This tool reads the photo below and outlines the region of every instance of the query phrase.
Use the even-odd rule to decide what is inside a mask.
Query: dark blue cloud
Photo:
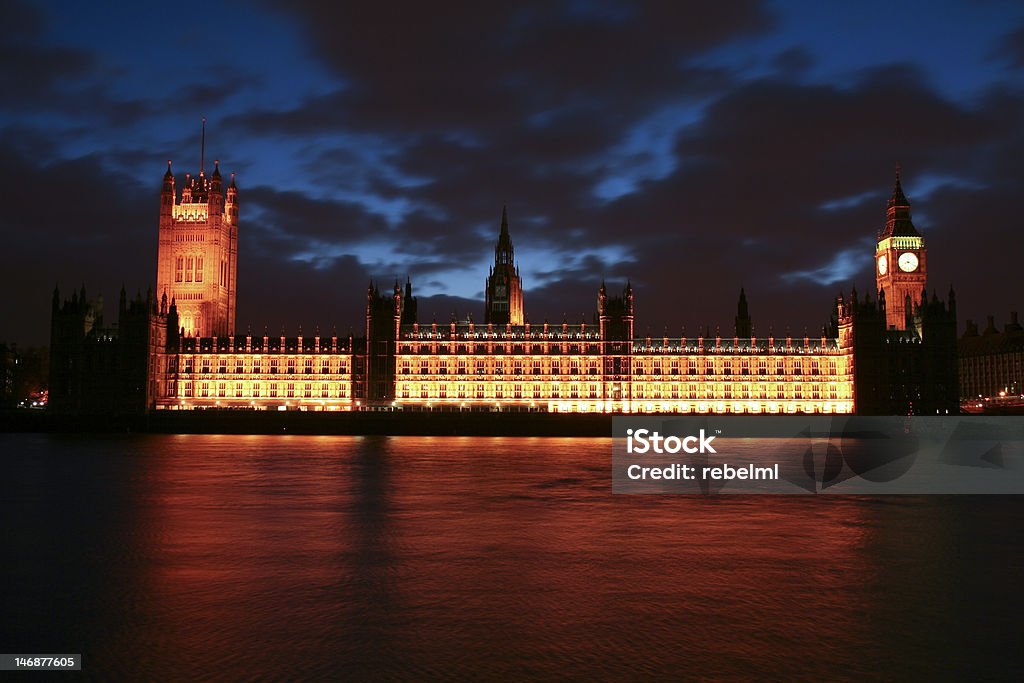
[[[0,179],[6,194],[0,226],[7,247],[0,285],[25,293],[0,320],[0,339],[34,342],[46,339],[49,292],[56,281],[114,295],[121,282],[144,290],[153,278],[159,181],[168,157],[178,174],[199,169],[199,117],[207,116],[207,158],[239,173],[241,211],[239,320],[247,326],[361,327],[366,281],[413,277],[424,316],[476,313],[502,207],[507,203],[532,321],[588,315],[602,277],[617,285],[632,277],[642,329],[729,327],[739,286],[746,286],[757,327],[818,329],[838,288],[870,288],[871,240],[882,221],[894,164],[899,160],[918,224],[929,241],[932,282],[961,287],[960,317],[976,317],[1021,305],[1014,282],[1024,123],[1021,29],[1024,8],[1010,4],[961,2],[936,12],[930,3],[831,4],[571,1],[490,5],[472,2],[361,4],[300,1],[247,6],[207,3],[201,21],[183,21],[178,5],[130,5],[113,9],[78,3],[9,4],[0,45]]]

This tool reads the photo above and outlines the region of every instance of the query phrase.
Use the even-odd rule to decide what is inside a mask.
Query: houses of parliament
[[[160,190],[156,287],[130,300],[122,290],[116,325],[103,325],[102,303],[88,298],[84,288],[64,298],[55,290],[52,305],[50,407],[54,411],[87,412],[218,409],[332,411],[391,410],[457,410],[626,413],[859,414],[946,414],[959,412],[955,295],[951,289],[944,300],[927,292],[927,246],[911,219],[911,209],[897,176],[875,247],[875,287],[863,297],[855,291],[835,299],[830,324],[819,337],[755,336],[745,291],[740,293],[732,336],[639,337],[634,334],[634,291],[629,283],[619,290],[595,284],[595,323],[530,324],[507,214],[502,210],[491,268],[486,276],[483,321],[420,322],[411,281],[385,290],[371,283],[366,292],[365,328],[361,336],[257,336],[237,333],[235,318],[240,199],[234,175],[226,183],[216,162],[211,173],[186,174],[180,189],[169,162]]]

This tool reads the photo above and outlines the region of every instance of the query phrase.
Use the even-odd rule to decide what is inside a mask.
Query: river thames
[[[99,680],[350,679],[733,679],[762,678],[939,680],[962,678],[1019,680],[1024,550],[1024,496],[694,496],[612,495],[610,439],[542,438],[144,435],[72,436],[0,435],[4,474],[0,512],[4,565],[0,650],[10,653],[81,653],[85,678]]]

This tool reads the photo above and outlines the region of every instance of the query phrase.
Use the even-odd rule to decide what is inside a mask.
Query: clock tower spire
[[[886,301],[886,323],[888,327],[902,330],[907,328],[908,302],[917,302],[926,286],[927,277],[925,240],[912,223],[910,205],[901,186],[901,167],[897,164],[895,184],[887,206],[887,215],[885,227],[879,234],[876,249],[875,263],[876,267],[876,288]]]

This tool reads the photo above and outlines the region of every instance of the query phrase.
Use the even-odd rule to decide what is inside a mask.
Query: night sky
[[[631,277],[636,296],[638,334],[697,334],[709,326],[731,336],[738,291],[745,286],[757,335],[818,334],[838,292],[873,288],[872,251],[899,161],[917,227],[928,241],[929,287],[957,290],[960,323],[1023,308],[1021,191],[1024,186],[1024,4],[1017,2],[585,2],[289,2],[278,3],[5,3],[0,34],[0,231],[2,235],[0,340],[46,344],[53,286],[104,295],[111,323],[122,282],[131,293],[154,285],[160,180],[171,158],[179,185],[200,166],[200,117],[208,117],[206,156],[238,174],[240,207],[238,331],[341,334],[362,329],[366,283],[412,277],[421,322],[483,316],[483,286],[506,203],[530,322],[590,319],[601,279],[617,290]]]

